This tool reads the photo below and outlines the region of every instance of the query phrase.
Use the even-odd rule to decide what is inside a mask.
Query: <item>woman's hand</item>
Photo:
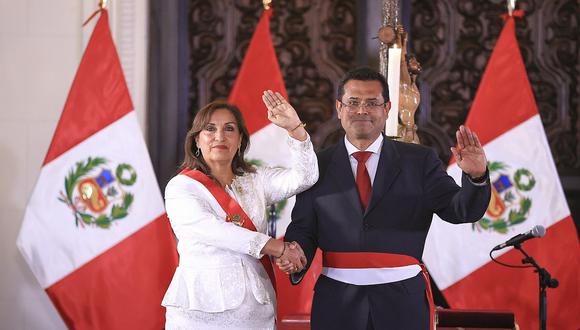
[[[268,119],[276,125],[287,130],[290,136],[294,138],[302,141],[306,140],[307,136],[306,130],[304,128],[296,111],[280,93],[269,90],[263,92],[262,99],[268,110]]]
[[[288,274],[290,273],[299,272],[306,266],[307,260],[303,251],[297,242],[288,243],[278,239],[270,238],[261,250],[261,254],[269,255],[274,257],[279,268],[284,272]]]
[[[283,253],[280,257],[276,259],[276,263],[280,270],[285,273],[288,274],[299,272],[303,270],[307,263],[307,260],[303,251],[299,244],[296,242],[289,243],[285,241],[285,249]]]

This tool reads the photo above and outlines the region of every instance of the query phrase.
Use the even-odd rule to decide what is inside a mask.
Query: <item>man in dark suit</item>
[[[387,85],[382,75],[368,68],[362,68],[348,72],[339,85],[336,106],[337,114],[346,133],[345,139],[319,154],[320,177],[316,185],[298,196],[285,237],[286,241],[295,241],[303,250],[308,260],[307,268],[290,276],[295,285],[301,280],[313,259],[317,246],[323,251],[323,269],[315,287],[311,318],[312,329],[429,329],[432,325],[432,299],[428,293],[425,268],[419,261],[422,255],[425,241],[434,212],[450,223],[476,222],[484,213],[490,200],[490,186],[485,154],[476,134],[462,126],[457,132],[458,149],[451,148],[458,166],[463,170],[462,187],[458,186],[445,171],[435,152],[427,147],[388,140],[382,133],[390,106]],[[292,273],[292,266],[279,260],[279,266]]]

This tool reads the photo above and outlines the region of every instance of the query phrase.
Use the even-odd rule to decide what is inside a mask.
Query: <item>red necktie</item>
[[[371,194],[371,184],[370,177],[367,170],[366,166],[366,162],[373,152],[367,151],[363,151],[359,152],[355,152],[351,155],[356,159],[358,163],[357,167],[356,182],[360,200],[363,210],[366,210]]]

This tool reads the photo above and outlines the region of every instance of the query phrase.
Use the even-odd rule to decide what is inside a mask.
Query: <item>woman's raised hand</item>
[[[268,119],[276,125],[289,131],[298,128],[301,124],[301,122],[296,111],[282,95],[278,92],[275,92],[268,90],[263,93],[262,99],[268,110]]]

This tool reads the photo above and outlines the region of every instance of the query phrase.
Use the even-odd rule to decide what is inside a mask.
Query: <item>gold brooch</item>
[[[233,214],[229,215],[229,213],[226,217],[226,221],[229,222],[231,222],[238,226],[242,226],[244,223],[245,219],[239,214]]]

